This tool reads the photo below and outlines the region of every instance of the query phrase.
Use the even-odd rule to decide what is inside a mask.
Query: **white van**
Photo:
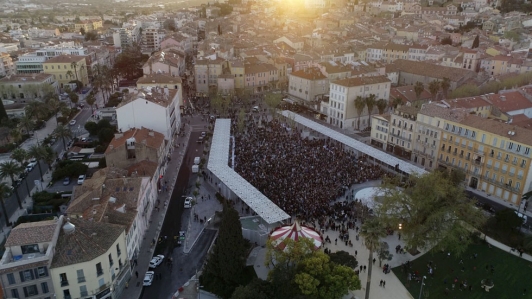
[[[199,165],[200,161],[200,157],[195,157],[194,159],[194,163],[195,165]]]
[[[257,113],[258,111],[259,113],[259,107],[258,106],[254,106],[252,109],[252,111]]]
[[[193,165],[192,168],[192,173],[198,173],[199,171],[199,165]]]

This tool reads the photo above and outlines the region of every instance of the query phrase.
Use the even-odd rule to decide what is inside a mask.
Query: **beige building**
[[[371,144],[383,150],[386,150],[388,137],[388,131],[390,119],[390,114],[385,114],[381,115],[372,115],[371,128]]]
[[[321,100],[321,98],[329,93],[329,79],[317,68],[310,68],[302,70],[296,71],[289,74],[288,97],[293,100],[304,105],[312,107],[316,109],[315,105]]]
[[[125,250],[126,246],[126,237],[123,226],[84,219],[72,218],[64,224],[56,245],[50,274],[53,279],[55,294],[54,298],[60,299],[83,298],[87,297],[104,299],[109,298],[119,298],[128,280],[131,276],[131,270]]]
[[[203,95],[208,95],[211,88],[215,90],[217,89],[217,77],[223,73],[223,69],[228,67],[228,62],[221,58],[214,56],[208,56],[210,57],[196,59],[195,70],[195,75],[196,93]]]
[[[84,86],[88,84],[88,71],[85,57],[81,56],[71,55],[61,55],[49,59],[43,63],[43,72],[46,74],[50,74],[54,76],[54,80],[57,81],[61,88],[66,84],[72,81],[77,80],[83,83]]]
[[[28,101],[41,98],[48,92],[54,92],[59,93],[59,89],[57,83],[52,74],[37,73],[39,74],[26,74],[14,75],[7,77],[0,78],[0,95],[3,100],[18,100],[19,102]]]

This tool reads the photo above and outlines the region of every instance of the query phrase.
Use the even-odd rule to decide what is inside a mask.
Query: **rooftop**
[[[327,79],[327,77],[317,68],[308,68],[310,69],[306,69],[293,72],[289,75],[309,80],[320,80]]]
[[[475,128],[505,137],[513,141],[528,145],[532,145],[532,130],[511,124],[506,123],[498,120],[487,119],[476,115],[469,114],[460,122],[461,124]],[[508,135],[509,130],[516,133],[513,135]]]
[[[43,221],[27,223],[23,223],[19,225],[12,229],[10,234],[5,244],[5,247],[17,246],[33,244],[40,243],[44,243],[52,241],[53,236],[58,220],[46,220],[48,221]]]
[[[149,147],[154,148],[160,148],[164,141],[164,135],[158,132],[153,131],[143,127],[139,129],[133,128],[122,133],[117,133],[110,143],[105,153],[108,153],[114,149],[121,147],[126,146],[126,141],[131,138],[134,138],[136,144],[144,144]]]
[[[387,83],[392,82],[385,76],[372,76],[368,77],[363,77],[349,78],[337,80],[332,82],[332,83],[343,86],[347,87],[351,87],[368,85],[384,83]]]
[[[141,90],[140,89],[136,92],[130,93],[131,94],[119,104],[117,108],[122,107],[137,99],[149,101],[164,107],[167,107],[174,99],[178,93],[179,90],[175,89],[156,87],[146,87]]]
[[[181,78],[179,77],[174,77],[166,74],[158,73],[154,73],[146,75],[145,75],[137,80],[137,85],[140,84],[166,84],[170,85],[181,84],[182,82]]]
[[[7,83],[31,83],[40,82],[38,83],[45,81],[51,77],[53,77],[53,75],[51,74],[39,73],[35,74],[18,74],[4,77],[0,79],[0,84]]]
[[[43,64],[54,63],[67,63],[78,62],[85,59],[85,57],[84,56],[70,55],[60,55],[49,59],[44,62],[43,63]]]
[[[432,64],[426,62],[414,61],[399,59],[392,64],[397,69],[401,71],[418,75],[422,75],[431,78],[441,79],[445,78],[449,78],[450,80],[455,82],[460,80],[465,77],[472,76],[476,76],[476,72],[460,68],[455,68]]]
[[[70,222],[75,225],[75,229],[73,233],[67,234],[62,230],[61,231],[55,248],[55,252],[51,267],[56,268],[67,266],[92,260],[105,253],[114,243],[124,230],[123,226],[106,223],[102,223],[81,219],[71,219]]]

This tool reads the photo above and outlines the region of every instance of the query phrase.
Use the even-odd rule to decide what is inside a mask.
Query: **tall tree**
[[[474,49],[479,47],[479,35],[477,34],[472,44],[472,47],[470,48]]]
[[[91,91],[88,95],[85,100],[87,104],[91,107],[91,113],[94,114],[94,105],[96,101],[96,99],[95,95],[93,91]]]
[[[435,80],[434,80],[430,82],[428,88],[430,93],[431,93],[433,100],[437,100],[436,99],[437,94],[440,89],[440,82]]]
[[[414,86],[414,91],[416,95],[416,100],[418,101],[420,100],[420,96],[421,94],[424,90],[424,86],[422,82],[417,81]]]
[[[450,79],[446,77],[445,76],[441,82],[440,81],[440,86],[442,91],[445,98],[446,100],[447,98],[448,92],[451,85]]]
[[[392,227],[402,227],[402,236],[406,248],[415,249],[424,249],[434,246],[438,248],[457,253],[463,252],[471,242],[471,235],[470,226],[477,228],[481,226],[485,219],[481,211],[477,210],[471,202],[465,195],[463,185],[457,182],[460,178],[452,176],[449,172],[435,171],[423,175],[415,174],[410,175],[408,183],[402,189],[396,188],[399,184],[398,179],[385,179],[382,189],[381,204],[376,213],[381,221]]]
[[[377,99],[376,105],[379,112],[379,114],[383,114],[385,112],[386,108],[388,105],[388,101],[387,101],[384,99],[379,99],[378,101]]]
[[[4,217],[3,216],[6,226],[9,224],[7,223],[9,218],[7,210],[5,206],[5,201],[10,195],[12,191],[10,190],[12,190],[5,182],[1,182],[0,185],[0,205],[2,209],[2,213]]]
[[[360,130],[360,122],[361,116],[365,107],[366,107],[366,103],[362,97],[361,96],[357,96],[354,101],[355,110],[356,110],[358,118],[357,123],[357,129]]]
[[[61,139],[64,147],[64,151],[66,151],[66,139],[72,137],[72,133],[70,129],[65,125],[58,125],[54,131],[54,133],[57,137]]]
[[[370,94],[367,98],[366,96],[365,102],[368,109],[368,126],[371,127],[371,116],[374,108],[376,104],[376,95],[374,94]]]
[[[77,68],[78,66],[77,61],[76,63],[75,61],[71,63],[71,69],[74,69],[75,76],[77,81],[79,81],[78,76]]]
[[[57,125],[58,123],[57,115],[61,110],[62,108],[66,107],[66,104],[65,103],[60,101],[55,98],[50,98],[46,103],[46,104],[48,108],[53,114],[55,118],[56,122]]]
[[[369,299],[372,272],[373,258],[373,252],[378,249],[380,243],[380,239],[386,236],[385,230],[381,222],[376,218],[371,218],[365,221],[361,227],[360,234],[364,239],[364,243],[366,247],[369,251],[368,264],[368,272],[365,298]]]
[[[37,165],[39,170],[40,178],[41,182],[43,179],[43,175],[40,162],[44,159],[46,154],[47,154],[44,146],[40,145],[32,145],[28,150],[28,155],[31,157],[35,158],[37,161]]]
[[[0,164],[0,179],[2,179],[9,178],[11,181],[14,186],[16,179],[20,173],[22,173],[23,169],[19,164],[13,161],[7,161]],[[18,188],[15,188],[15,192],[16,198],[20,209],[21,208],[22,210],[22,204],[19,193],[18,192]]]
[[[208,258],[207,264],[203,273],[200,277],[200,282],[209,291],[223,298],[229,298],[235,289],[244,281],[243,270],[245,266],[245,256],[247,245],[242,235],[242,230],[238,213],[235,209],[225,204],[222,214],[222,218],[218,237],[212,253]]]

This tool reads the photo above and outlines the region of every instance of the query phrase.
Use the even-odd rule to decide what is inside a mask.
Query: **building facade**
[[[43,64],[43,72],[46,74],[50,74],[54,76],[54,80],[56,80],[61,88],[66,84],[74,80],[78,80],[83,83],[84,86],[88,84],[88,71],[85,57],[81,56],[69,55],[61,55],[56,57],[48,59]]]

